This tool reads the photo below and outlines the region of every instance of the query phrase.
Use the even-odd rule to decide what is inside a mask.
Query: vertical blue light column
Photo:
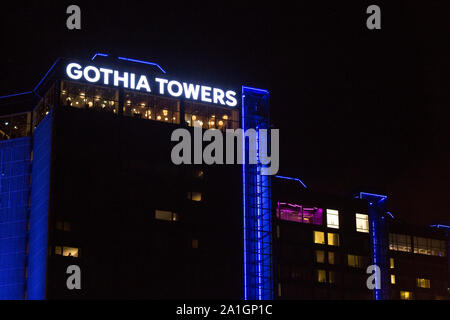
[[[25,290],[26,258],[27,220],[29,190],[31,143],[32,140],[28,137],[14,139],[1,141],[0,144],[0,300],[20,300],[24,299]]]
[[[386,204],[387,196],[361,192],[359,197],[368,201],[368,210],[369,214],[371,247],[373,255],[373,264],[381,268],[381,289],[374,289],[374,296],[375,300],[385,300],[389,299],[388,294],[389,290],[387,249],[388,245],[387,240],[387,229],[385,216],[386,210]]]
[[[27,299],[34,300],[41,300],[46,298],[46,278],[47,256],[48,221],[49,203],[50,179],[51,149],[52,125],[53,111],[52,109],[49,114],[44,118],[34,131],[33,136],[33,150],[32,173],[31,196],[29,243],[28,268],[27,295]]]
[[[243,236],[244,246],[243,250],[244,266],[244,300],[268,300],[273,299],[272,231],[271,194],[270,177],[261,175],[260,150],[256,147],[258,164],[249,164],[247,160],[243,166]],[[242,87],[242,110],[241,115],[242,129],[269,129],[269,92],[264,90],[246,87]],[[244,162],[249,152],[249,147],[243,136],[243,156]],[[257,144],[261,138],[258,133]]]

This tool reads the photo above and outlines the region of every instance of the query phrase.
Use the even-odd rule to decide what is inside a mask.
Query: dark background
[[[449,105],[450,71],[450,5],[448,1],[331,1],[263,2],[185,3],[128,0],[123,2],[22,1],[1,3],[1,76],[0,95],[32,90],[58,56],[90,58],[96,51],[156,62],[172,75],[230,86],[247,85],[269,89],[271,93],[271,114],[273,126],[281,130],[281,163],[280,174],[299,177],[313,190],[352,196],[353,192],[362,191],[386,194],[390,197],[389,207],[395,216],[413,223],[424,224],[449,221],[448,202],[450,191]],[[79,4],[82,12],[82,31],[66,29],[66,7],[71,4]],[[366,7],[371,4],[380,5],[382,13],[382,30],[367,30],[366,25]]]

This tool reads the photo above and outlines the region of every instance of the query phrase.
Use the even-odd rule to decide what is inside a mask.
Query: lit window
[[[335,272],[333,271],[329,271],[329,276],[328,280],[330,284],[334,284],[335,282]]]
[[[56,246],[55,249],[55,254],[58,255],[62,255],[62,247],[60,246]]]
[[[319,263],[325,263],[325,252],[321,250],[317,250],[316,253],[316,262]]]
[[[339,246],[339,234],[333,233],[328,233],[328,245],[333,246]]]
[[[394,269],[395,267],[395,263],[394,258],[390,258],[390,269]]]
[[[63,247],[62,255],[66,257],[73,257],[78,258],[79,253],[79,249],[77,248],[67,247]]]
[[[277,213],[277,217],[282,220],[295,222],[309,224],[322,225],[323,209],[314,207],[306,207],[301,205],[295,204],[290,203],[278,202]]]
[[[391,275],[391,284],[395,284],[396,282],[396,276],[392,274]]]
[[[348,266],[358,268],[363,268],[364,266],[364,257],[356,255],[349,254],[348,257]]]
[[[333,265],[334,263],[335,265],[335,253],[333,252],[328,252],[328,263]]]
[[[179,220],[178,215],[177,213],[174,213],[170,211],[156,210],[155,213],[155,219],[165,221],[177,221]]]
[[[325,244],[325,237],[324,232],[316,231],[314,231],[314,243],[317,244]]]
[[[369,220],[368,215],[362,214],[356,214],[356,228],[357,232],[369,233]]]
[[[414,253],[428,255],[438,256],[445,257],[446,255],[446,246],[445,241],[434,239],[424,238],[418,237],[414,237]]]
[[[333,228],[338,229],[339,227],[339,212],[336,210],[327,209],[327,227],[329,228]]]
[[[422,288],[430,288],[430,281],[429,279],[417,278],[417,287]]]
[[[403,300],[412,300],[412,292],[406,291],[400,291],[400,299]]]
[[[199,179],[203,179],[204,175],[204,171],[201,169],[195,169],[194,172],[194,177]]]
[[[192,242],[192,248],[194,249],[198,249],[199,245],[199,241],[195,239],[193,239]]]
[[[324,270],[317,270],[317,281],[320,283],[326,283],[326,271]]]
[[[199,202],[202,201],[202,193],[198,192],[188,192],[187,198],[193,201]]]
[[[282,288],[281,283],[278,283],[278,294],[281,298],[282,294]]]
[[[389,234],[389,248],[390,250],[406,252],[411,252],[412,250],[411,242],[411,238],[409,235],[397,234]]]

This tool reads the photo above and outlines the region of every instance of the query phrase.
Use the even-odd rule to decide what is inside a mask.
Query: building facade
[[[224,88],[172,80],[163,68],[155,63],[97,53],[88,61],[59,58],[32,91],[0,98],[0,299],[235,299],[258,300],[283,299],[448,299],[448,235],[444,231],[418,230],[398,224],[386,211],[386,197],[367,193],[348,199],[310,192],[299,179],[260,175],[263,165],[257,148],[257,164],[207,165],[202,163],[175,165],[170,157],[173,147],[172,132],[183,127],[195,137],[198,128],[224,131],[228,129],[270,129],[269,91],[250,87]],[[380,288],[373,290],[367,288],[367,268],[370,264],[381,267]],[[75,265],[81,269],[81,290],[70,290],[67,285],[68,268]],[[251,152],[243,136],[243,159]],[[409,252],[404,245],[406,233],[410,239]]]

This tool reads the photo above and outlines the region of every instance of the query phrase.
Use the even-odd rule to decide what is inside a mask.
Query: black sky
[[[265,4],[261,2],[219,3],[212,1],[201,3],[167,1],[164,5],[149,1],[128,1],[119,2],[18,1],[2,5],[2,51],[0,95],[31,90],[58,56],[88,58],[97,51],[158,62],[170,73],[176,76],[233,86],[248,85],[269,89],[271,93],[271,114],[273,125],[281,130],[281,174],[299,177],[313,190],[349,195],[359,190],[387,194],[390,198],[389,206],[394,215],[414,223],[450,222],[447,202],[450,197],[449,97],[450,79],[450,4],[446,1],[305,1]],[[65,8],[71,4],[78,4],[82,11],[82,31],[67,31]],[[382,11],[382,30],[370,31],[365,27],[366,9],[369,4],[378,4]]]

